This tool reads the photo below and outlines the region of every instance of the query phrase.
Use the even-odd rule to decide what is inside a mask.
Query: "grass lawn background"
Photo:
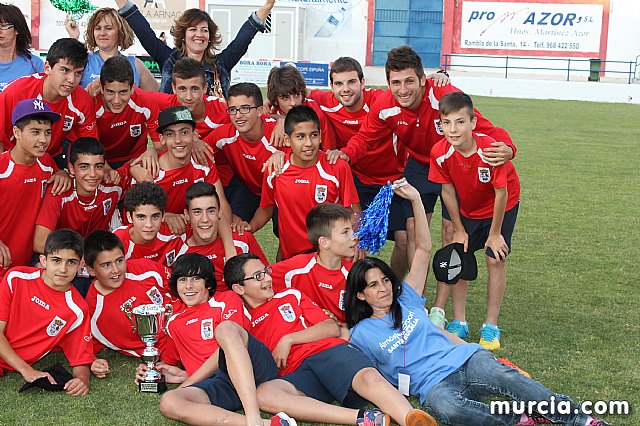
[[[640,425],[640,416],[634,411],[640,402],[640,343],[640,292],[637,281],[640,252],[640,133],[639,129],[640,106],[635,105],[475,97],[476,106],[492,122],[510,132],[519,150],[514,162],[522,183],[521,205],[513,242],[513,251],[508,260],[508,284],[500,319],[503,348],[494,353],[499,357],[506,357],[553,390],[570,395],[577,400],[629,400],[633,412],[628,416],[602,416],[614,425]],[[111,364],[112,374],[105,380],[92,379],[90,396],[82,398],[72,398],[60,393],[31,390],[21,394],[17,392],[24,380],[14,373],[0,379],[0,425],[85,424],[157,425],[174,423],[163,418],[158,411],[158,395],[137,394],[133,380],[137,360],[116,354],[102,352]],[[485,310],[486,268],[479,255],[479,277],[470,287],[467,316],[470,326],[470,341],[477,341]],[[276,242],[268,225],[257,236],[269,259],[275,259]],[[436,212],[431,228],[436,248],[440,246],[440,215]],[[41,368],[63,358],[60,354],[52,354],[39,364]],[[435,297],[435,283],[431,275],[427,284],[429,302]],[[380,256],[388,261],[390,250],[389,243]]]

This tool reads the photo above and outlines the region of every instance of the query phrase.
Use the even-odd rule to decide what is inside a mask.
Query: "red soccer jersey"
[[[47,151],[52,157],[61,153],[62,139],[67,138],[73,141],[80,137],[89,137],[98,138],[98,133],[96,123],[95,104],[93,98],[79,85],[69,96],[56,103],[44,101],[53,111],[61,114],[61,119],[53,123],[51,143]],[[15,146],[11,122],[11,113],[19,101],[30,98],[43,99],[43,85],[47,74],[41,73],[19,78],[10,83],[0,95],[0,108],[4,117],[0,119],[0,139],[4,144],[5,150]]]
[[[32,365],[56,347],[60,347],[72,367],[93,363],[91,343],[91,334],[87,303],[73,286],[65,292],[52,289],[41,279],[42,269],[26,267],[17,267],[9,270],[0,285],[0,321],[6,322],[5,336],[11,347],[25,362]],[[4,360],[0,358],[0,369],[13,370]]]
[[[93,337],[93,353],[96,354],[105,347],[119,352],[125,355],[139,357],[146,346],[132,328],[131,323],[124,312],[124,303],[130,301],[132,308],[145,304],[172,305],[175,313],[180,311],[184,308],[182,302],[171,296],[168,283],[171,273],[168,268],[148,259],[133,259],[126,262],[127,272],[121,286],[105,296],[96,289],[95,282],[89,288],[86,299],[91,317],[91,330]],[[160,330],[157,347],[162,358],[165,359],[166,335]],[[167,357],[175,363],[175,354]]]
[[[127,161],[138,157],[146,151],[149,135],[154,142],[160,140],[156,130],[159,110],[158,105],[146,91],[136,88],[133,92],[128,104],[121,113],[113,113],[105,109],[102,94],[98,95],[96,103],[96,112],[98,131],[106,153],[106,159],[110,162]]]
[[[443,134],[440,126],[439,111],[439,99],[447,93],[460,90],[449,84],[442,87],[432,87],[432,80],[427,79],[427,87],[421,103],[417,111],[401,107],[392,94],[390,90],[386,90],[378,96],[373,104],[367,117],[358,134],[354,136],[342,150],[350,159],[354,165],[367,154],[368,150],[376,146],[379,142],[380,135],[389,130],[393,131],[412,157],[419,162],[425,165],[429,165],[429,158],[432,146],[442,138]],[[516,149],[508,133],[503,129],[494,126],[475,109],[477,120],[476,131],[486,134],[512,147],[515,156]]]
[[[198,246],[189,246],[187,253],[194,253],[201,254],[210,259],[214,267],[216,282],[217,280],[216,292],[223,292],[229,290],[223,278],[223,274],[225,259],[225,255],[223,243],[219,237],[214,242],[210,244]],[[232,232],[233,241],[237,254],[246,253],[255,253],[265,265],[269,263],[257,241],[251,232],[246,231],[240,236],[236,231]]]
[[[95,230],[113,230],[123,225],[117,204],[123,197],[124,193],[128,188],[131,179],[128,175],[128,168],[122,168],[118,170],[121,178],[119,185],[105,184],[99,184],[95,197],[80,197],[73,188],[60,195],[54,196],[49,189],[46,194],[35,223],[52,231],[58,229],[67,228],[75,230],[84,238]]]
[[[215,330],[220,323],[227,320],[233,321],[245,328],[249,328],[250,318],[239,296],[234,292],[226,292],[220,293],[216,292],[209,301],[189,308],[171,318],[168,324],[168,332],[174,342],[185,370],[190,376],[220,347],[215,338]]]
[[[279,151],[269,143],[272,131],[276,125],[276,120],[263,115],[263,136],[261,140],[256,142],[248,142],[243,138],[232,124],[227,124],[216,129],[212,132],[204,139],[216,152],[222,151],[233,170],[245,184],[250,191],[260,197],[262,186],[263,174],[262,169],[263,163],[267,161],[273,153]],[[286,149],[287,153],[291,149]]]
[[[166,213],[183,214],[186,206],[186,191],[188,187],[194,183],[203,181],[214,184],[219,180],[216,165],[211,163],[207,166],[202,166],[191,159],[190,163],[185,166],[171,170],[166,170],[160,169],[158,176],[154,179],[154,183],[158,184],[168,195]],[[166,152],[160,156],[166,155]]]
[[[113,233],[119,237],[123,243],[125,254],[125,259],[132,259],[147,258],[170,268],[178,257],[186,252],[188,248],[186,244],[185,236],[177,236],[173,234],[166,223],[162,222],[160,229],[155,239],[150,244],[135,244],[132,240],[130,234],[131,225],[118,228]]]
[[[494,188],[502,188],[507,187],[508,198],[506,208],[507,212],[518,203],[520,195],[520,185],[518,176],[511,161],[496,167],[489,165],[483,157],[483,149],[490,147],[494,139],[483,134],[473,133],[478,148],[475,153],[466,158],[456,151],[450,143],[443,139],[434,146],[431,152],[431,164],[429,172],[429,180],[438,183],[453,184],[459,199],[460,213],[467,218],[476,219],[487,219],[493,217],[495,194]]]
[[[339,204],[348,207],[359,202],[349,165],[344,161],[340,160],[334,165],[330,165],[324,152],[319,152],[318,161],[315,166],[304,168],[290,164],[290,155],[285,156],[285,163],[281,174],[277,176],[273,173],[264,176],[260,207],[266,208],[274,205],[278,206],[280,241],[283,259],[287,259],[297,254],[312,250],[313,246],[308,239],[305,222],[307,213],[316,205],[326,202]]]
[[[0,154],[0,204],[3,208],[0,223],[0,240],[9,248],[12,260],[12,266],[23,266],[28,264],[33,254],[33,241],[36,219],[45,193],[47,180],[58,170],[53,160],[47,153],[30,166],[16,164],[12,159],[9,151]],[[0,277],[4,274],[5,270],[0,267]]]
[[[311,107],[315,111],[319,118],[321,135],[321,149],[325,151],[338,148],[335,131],[331,123],[317,102],[312,99],[305,99],[302,104]],[[274,113],[281,115],[286,115],[279,109]]]
[[[346,279],[353,263],[343,258],[341,268],[337,270],[330,270],[319,264],[317,253],[299,254],[287,260],[271,265],[273,269],[272,278],[274,291],[279,292],[291,288],[297,289],[307,296],[320,307],[327,310],[336,316],[340,322],[345,323],[344,300],[344,295],[346,287]]]
[[[273,351],[283,336],[305,329],[330,318],[314,302],[298,290],[291,289],[275,294],[273,298],[261,305],[249,311],[252,319],[250,332],[272,351]],[[295,345],[291,347],[285,368],[280,370],[279,375],[285,375],[295,371],[306,358],[327,349],[346,342],[341,338],[328,337],[313,342]]]
[[[365,156],[352,166],[352,170],[362,183],[369,185],[383,185],[390,181],[392,182],[402,177],[405,159],[405,150],[397,145],[397,139],[389,128],[378,135],[379,143],[369,149]],[[333,92],[316,90],[311,92],[311,96],[320,106],[323,111],[334,126],[338,148],[346,147],[348,140],[357,134],[377,96],[385,92],[381,89],[365,89],[363,93],[364,101],[363,108],[356,112],[349,112],[335,97]]]

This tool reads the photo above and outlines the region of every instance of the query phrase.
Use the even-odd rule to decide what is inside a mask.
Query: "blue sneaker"
[[[492,351],[500,348],[500,329],[496,325],[489,323],[485,323],[480,330],[480,339],[479,344],[488,350]]]
[[[464,339],[468,338],[468,331],[469,333],[468,325],[466,321],[456,320],[449,322],[446,328],[447,331],[458,336],[459,338]]]

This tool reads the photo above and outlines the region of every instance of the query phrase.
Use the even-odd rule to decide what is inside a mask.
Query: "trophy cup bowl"
[[[147,364],[147,369],[144,380],[138,382],[138,392],[161,393],[166,391],[167,387],[164,378],[160,372],[156,370],[155,365],[159,358],[159,350],[153,346],[157,343],[160,331],[165,331],[166,322],[173,314],[173,307],[169,304],[163,306],[155,304],[148,304],[136,306],[134,309],[129,301],[124,306],[124,311],[131,323],[133,331],[139,335],[142,341],[146,346],[142,353],[141,359]]]

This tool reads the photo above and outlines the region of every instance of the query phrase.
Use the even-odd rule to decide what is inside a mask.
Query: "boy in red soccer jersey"
[[[60,347],[73,369],[73,378],[63,386],[68,395],[77,396],[86,395],[89,391],[90,370],[89,366],[93,360],[91,348],[91,334],[87,303],[70,284],[79,267],[83,254],[83,241],[79,234],[66,228],[52,232],[46,242],[44,252],[39,258],[44,268],[17,267],[9,270],[0,284],[0,375],[3,370],[18,371],[28,383],[45,376],[52,383],[56,383],[49,373],[36,370],[31,366],[56,347]]]
[[[263,97],[259,87],[252,83],[238,83],[230,87],[227,102],[228,106],[226,110],[231,120],[231,124],[226,124],[217,128],[203,139],[216,152],[223,152],[235,174],[230,187],[225,188],[233,213],[245,221],[250,221],[259,206],[263,176],[262,167],[272,154],[279,151],[268,142],[278,121],[264,114]]]
[[[261,419],[255,386],[277,377],[277,368],[269,350],[245,330],[249,325],[249,318],[240,298],[233,292],[216,292],[217,285],[212,264],[206,257],[193,252],[180,257],[174,266],[170,282],[171,288],[182,300],[187,307],[184,311],[172,317],[167,324],[168,330],[175,343],[186,371],[160,363],[159,368],[165,375],[168,382],[183,383],[179,388],[165,393],[160,402],[160,410],[165,417],[191,424],[233,425],[296,426],[295,421],[282,412],[270,419]],[[138,367],[138,377],[142,378],[147,367],[143,364]],[[244,409],[244,415],[236,413],[240,409]]]
[[[453,92],[441,97],[439,106],[441,126],[446,138],[435,144],[431,152],[430,180],[442,184],[442,196],[454,227],[454,241],[464,244],[465,251],[473,252],[484,248],[488,272],[486,320],[480,331],[480,344],[491,351],[500,348],[500,330],[497,325],[500,308],[506,286],[506,259],[511,249],[511,239],[518,212],[520,189],[518,176],[511,161],[498,166],[491,165],[484,155],[485,150],[492,147],[495,140],[489,136],[473,132],[477,123],[471,98],[462,92]],[[452,289],[455,322],[466,327],[465,312],[467,282],[461,279]]]
[[[28,265],[33,255],[33,237],[37,215],[48,185],[54,194],[59,194],[71,188],[71,180],[65,171],[58,171],[54,161],[46,152],[50,144],[52,123],[59,119],[60,115],[54,112],[41,99],[27,99],[18,103],[12,114],[13,132],[16,144],[13,148],[0,154],[0,206],[29,206],[29,208],[4,208],[0,222],[0,279],[9,267]]]
[[[324,152],[319,151],[321,143],[319,118],[310,107],[302,105],[291,108],[285,119],[286,138],[291,147],[291,152],[286,156],[282,173],[278,175],[274,173],[264,175],[260,207],[250,222],[251,230],[256,231],[263,227],[273,215],[274,206],[278,207],[280,223],[285,225],[280,228],[280,242],[283,259],[312,250],[313,246],[307,237],[304,219],[313,206],[327,202],[339,203],[350,209],[354,214],[360,214],[361,210],[350,169],[346,161],[330,165]]]
[[[258,391],[261,408],[269,412],[284,410],[299,420],[341,424],[374,425],[390,425],[390,416],[401,426],[436,426],[435,422],[427,413],[413,408],[400,392],[385,380],[360,350],[340,338],[340,329],[334,320],[330,319],[318,306],[298,290],[292,289],[275,294],[272,287],[271,270],[254,255],[250,253],[236,256],[226,262],[224,274],[227,285],[241,296],[252,318],[250,332],[268,347],[280,370],[279,379],[262,384]],[[369,401],[379,406],[380,410],[361,410]],[[334,400],[345,407],[326,405]]]
[[[181,312],[183,303],[171,296],[168,283],[171,274],[168,268],[148,259],[125,259],[123,244],[117,236],[107,231],[99,230],[90,234],[84,241],[84,259],[90,273],[95,279],[91,284],[86,299],[91,317],[91,328],[93,339],[93,353],[97,355],[104,347],[129,356],[140,357],[146,345],[132,329],[130,323],[123,310],[126,302],[130,303],[132,308],[144,304],[173,305],[174,312]],[[161,359],[170,364],[177,364],[177,355],[173,344],[161,330],[158,339],[158,347]],[[91,371],[99,378],[104,378],[110,371],[107,360],[96,357],[91,366]]]
[[[250,252],[258,254],[266,264],[266,257],[252,233],[246,231],[242,234],[232,231],[225,215],[221,214],[219,198],[215,186],[206,182],[198,182],[188,187],[186,193],[186,202],[185,215],[193,233],[187,240],[188,253],[199,253],[210,259],[214,266],[216,280],[219,284],[218,291],[226,291],[228,287],[224,284],[223,275],[224,261],[237,254]]]
[[[167,195],[160,186],[149,182],[142,182],[132,187],[125,195],[124,204],[128,221],[132,224],[115,229],[114,234],[118,236],[123,243],[125,255],[125,259],[147,258],[157,262],[167,267],[171,267],[177,258],[187,250],[185,235],[178,236],[172,233],[169,227],[163,220],[167,202]]]
[[[7,86],[0,96],[0,111],[13,111],[18,102],[27,98],[40,98],[54,111],[60,114],[62,119],[53,124],[51,142],[47,151],[56,161],[60,170],[66,167],[66,152],[63,152],[63,139],[68,138],[89,137],[98,137],[95,115],[95,105],[93,99],[79,84],[88,57],[86,46],[75,39],[63,38],[54,42],[48,51],[43,73],[30,75],[17,79]],[[15,146],[12,129],[12,122],[8,114],[4,114],[4,118],[0,120],[0,152],[3,144],[5,150]]]
[[[267,79],[267,97],[271,105],[273,114],[286,115],[294,106],[304,105],[308,106],[314,110],[319,118],[322,141],[322,150],[328,150],[337,148],[335,132],[331,123],[327,118],[317,103],[311,99],[306,99],[306,83],[300,71],[294,66],[287,65],[282,67],[275,67],[271,69]]]
[[[186,188],[195,182],[204,181],[213,184],[216,188],[220,197],[222,212],[231,219],[231,209],[224,195],[224,189],[218,176],[215,163],[210,163],[206,166],[197,164],[192,158],[193,141],[195,136],[194,131],[196,124],[190,111],[185,106],[175,106],[161,111],[158,120],[158,131],[161,143],[167,150],[159,157],[159,174],[153,181],[162,187],[169,196],[164,220],[175,234],[183,234],[186,230],[186,221],[184,217]]]
[[[133,88],[134,78],[132,66],[126,66],[129,62],[126,57],[117,55],[106,60],[100,71],[100,81],[101,93],[96,96],[96,114],[98,130],[101,140],[105,146],[106,157],[110,166],[114,169],[118,169],[128,161],[140,157],[144,166],[149,168],[154,177],[157,173],[157,151],[161,148],[156,130],[158,115],[160,110],[157,104],[148,93],[138,88]],[[148,147],[148,137],[151,137],[154,146]]]

